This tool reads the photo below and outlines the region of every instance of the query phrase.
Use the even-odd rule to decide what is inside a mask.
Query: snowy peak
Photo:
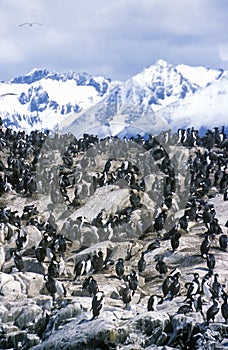
[[[7,82],[0,82],[0,115],[5,125],[15,128],[32,129],[55,129],[71,131],[71,126],[85,130],[96,125],[100,128],[105,125],[109,129],[111,124],[115,124],[114,130],[121,130],[127,126],[137,125],[142,129],[144,124],[150,124],[153,130],[179,125],[190,125],[194,118],[198,118],[197,109],[203,114],[202,120],[197,119],[197,123],[206,123],[208,119],[209,106],[213,105],[210,113],[216,118],[218,110],[221,121],[226,114],[227,89],[228,71],[210,69],[203,67],[191,67],[183,64],[176,67],[161,58],[152,65],[146,68],[125,82],[112,81],[101,76],[95,76],[85,73],[77,73],[73,71],[62,73],[36,68],[24,75],[18,76]]]
[[[221,79],[216,80],[210,84],[197,90],[195,94],[187,97],[183,100],[179,100],[165,108],[161,109],[157,112],[157,117],[166,120],[169,124],[170,128],[175,130],[180,127],[184,128],[188,128],[193,126],[199,129],[202,128],[211,128],[224,126],[228,126],[227,110],[228,108],[228,75],[224,74]]]
[[[47,77],[49,73],[49,71],[45,69],[38,69],[36,68],[34,69],[28,73],[27,73],[24,75],[13,78],[10,82],[13,84],[31,84],[36,82]]]
[[[129,115],[132,122],[144,115],[158,110],[167,105],[194,93],[198,88],[199,86],[187,80],[181,73],[177,71],[175,67],[163,60],[158,60],[157,62],[131,78],[124,83],[116,85],[102,101],[102,105],[97,112],[98,117],[102,120],[115,116],[116,114]]]
[[[33,128],[39,129],[46,128],[52,129],[67,116],[71,114],[78,113],[83,110],[89,108],[100,101],[109,91],[109,87],[113,84],[110,79],[107,79],[101,76],[92,76],[86,73],[69,72],[65,73],[51,72],[46,69],[36,69],[24,75],[16,77],[9,82],[0,82],[0,115],[3,120],[5,125],[11,127],[28,129]]]
[[[194,93],[198,87],[196,84],[189,81],[172,65],[165,61],[160,59],[153,65],[145,69],[140,73],[133,77],[132,80],[140,86],[148,88],[152,94],[155,101],[159,101],[161,105],[165,105],[174,101],[179,98],[184,98],[188,94]]]
[[[46,69],[39,69],[35,68],[27,74],[13,78],[10,82],[13,84],[32,84],[39,81],[43,79],[47,79],[61,82],[65,82],[69,80],[73,80],[77,86],[93,86],[102,97],[105,94],[108,88],[108,85],[111,81],[111,79],[107,79],[101,76],[92,76],[86,73],[77,73],[72,71],[65,73],[51,72]]]
[[[177,71],[181,73],[185,78],[201,87],[205,87],[212,83],[213,82],[220,79],[225,71],[222,69],[212,69],[200,66],[196,67],[195,67],[182,64],[176,67]]]
[[[219,70],[213,70],[202,67],[190,67],[186,66],[176,67],[163,60],[158,60],[155,64],[147,68],[124,83],[114,86],[109,92],[99,103],[88,110],[77,115],[71,117],[70,123],[64,123],[60,126],[60,130],[67,132],[71,131],[77,135],[86,130],[91,130],[98,135],[102,131],[102,136],[107,135],[112,135],[116,133],[123,133],[133,128],[153,133],[159,131],[170,128],[175,129],[180,127],[201,126],[210,126],[216,124],[215,120],[221,125],[227,125],[226,115],[228,96],[228,88],[227,84],[228,78],[227,72],[223,72]]]

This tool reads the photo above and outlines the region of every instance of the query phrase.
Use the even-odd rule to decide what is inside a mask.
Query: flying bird
[[[4,97],[14,95],[18,95],[15,93],[5,93],[0,95],[0,96],[1,101]]]
[[[41,23],[35,22],[27,22],[19,24],[20,28],[22,26],[26,26],[27,25],[31,27],[34,25],[43,25]]]

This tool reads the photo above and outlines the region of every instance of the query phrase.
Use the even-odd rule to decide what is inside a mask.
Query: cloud
[[[227,20],[228,4],[226,0],[156,0],[117,0],[113,1],[99,0],[85,0],[81,1],[67,0],[63,2],[59,0],[22,0],[18,1],[0,0],[0,35],[8,52],[1,59],[6,77],[15,72],[22,73],[28,68],[41,67],[62,71],[67,70],[86,71],[92,74],[100,74],[116,79],[125,80],[145,67],[151,65],[159,58],[163,58],[174,64],[185,63],[185,64],[221,66],[224,62],[218,44],[228,42]],[[43,27],[18,27],[18,23],[33,21],[43,23]],[[14,58],[8,59],[12,52]]]
[[[228,42],[227,42],[223,44],[219,44],[218,47],[220,58],[223,62],[224,61],[228,62]]]
[[[10,64],[14,64],[19,62],[23,62],[25,58],[23,55],[23,52],[20,51],[14,41],[9,41],[8,39],[4,38],[0,38],[0,64],[4,63],[6,62]]]

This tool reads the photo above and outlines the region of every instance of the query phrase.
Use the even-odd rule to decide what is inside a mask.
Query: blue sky
[[[67,71],[86,72],[105,76],[115,80],[120,80],[124,81],[154,63],[157,59],[162,58],[175,65],[182,63],[192,65],[203,65],[207,67],[228,69],[228,0],[222,0],[63,0],[0,0],[0,80],[8,80],[15,76],[27,73],[34,68],[44,68],[61,72]],[[18,25],[25,22],[40,22],[42,26],[35,25],[31,27]]]

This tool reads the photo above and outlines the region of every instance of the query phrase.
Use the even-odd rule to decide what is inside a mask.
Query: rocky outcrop
[[[19,217],[23,217],[23,208],[29,204],[37,208],[37,214],[20,221],[20,234],[28,238],[27,247],[17,250],[24,263],[21,270],[16,267],[14,251],[18,237],[17,226],[3,223],[0,230],[0,349],[42,350],[55,349],[79,349],[83,350],[106,349],[130,350],[153,349],[200,349],[227,346],[228,328],[221,311],[223,301],[222,294],[227,293],[227,283],[228,273],[225,268],[228,259],[227,252],[220,249],[219,240],[220,234],[214,234],[210,244],[210,252],[216,257],[216,264],[209,282],[211,288],[216,272],[220,281],[219,310],[215,317],[215,322],[206,322],[207,312],[213,300],[202,292],[202,306],[197,308],[195,298],[191,309],[180,311],[180,307],[188,305],[187,289],[195,274],[199,275],[200,289],[205,276],[209,271],[205,257],[200,253],[200,247],[206,231],[206,226],[202,218],[202,207],[213,205],[223,234],[227,236],[227,225],[228,209],[222,195],[216,187],[200,197],[199,214],[197,220],[188,217],[188,229],[178,227],[179,246],[173,250],[170,238],[172,234],[171,230],[183,215],[188,198],[185,186],[186,177],[180,165],[191,151],[180,146],[182,151],[175,151],[175,147],[169,146],[169,152],[178,173],[178,190],[173,194],[171,206],[168,200],[165,205],[161,189],[167,176],[160,170],[162,163],[151,165],[157,168],[157,173],[145,176],[145,189],[140,177],[137,184],[133,183],[133,190],[128,185],[126,180],[114,185],[108,183],[99,187],[87,197],[79,198],[80,204],[73,202],[74,189],[71,185],[67,186],[65,198],[54,197],[56,203],[51,200],[50,188],[30,196],[11,192],[2,194],[0,201],[3,208],[7,205],[12,212],[17,211]],[[57,266],[63,258],[65,265],[63,271],[56,273],[55,280],[64,287],[62,294],[48,290],[47,278],[52,260],[51,251],[45,251],[44,261],[38,262],[35,252],[42,239],[48,238],[52,243],[46,243],[49,249],[52,244],[56,256],[53,260]],[[94,278],[102,295],[102,305],[98,318],[94,317],[93,303],[94,297],[88,286],[88,279],[91,275]],[[165,295],[163,285],[168,275],[172,280],[177,272],[179,280],[178,290],[172,295],[171,290]],[[97,149],[93,155],[94,159],[84,157],[84,162],[97,162],[98,171],[102,174],[104,163],[101,149]],[[122,150],[112,145],[121,156],[121,161],[114,161],[114,173],[123,166],[125,154],[130,154],[128,147],[125,143]],[[163,228],[156,231],[154,227],[155,214],[167,213],[168,223]],[[93,261],[92,267],[85,273],[76,275],[75,266],[83,261],[82,266],[87,259]],[[93,166],[88,166],[87,174],[81,175],[86,189],[94,173]],[[119,258],[123,258],[124,270],[122,277],[116,274],[116,263]],[[168,272],[163,274],[157,270],[156,264],[160,260],[167,265]],[[126,300],[129,295],[130,281],[135,271],[137,278],[136,290],[130,289],[130,299]],[[145,160],[145,175],[149,166],[149,151],[137,155]],[[79,151],[74,162],[82,173],[82,155]],[[147,266],[142,271],[138,271],[138,262],[143,254]],[[61,251],[58,238],[66,237],[66,250]],[[148,303],[152,295],[158,299],[148,312]],[[114,217],[117,223],[110,228],[106,221]],[[62,167],[66,173],[72,175],[70,167]],[[55,163],[61,160],[60,154],[56,151]],[[143,189],[134,188],[139,182]],[[101,262],[95,266],[95,261],[100,258]],[[105,153],[108,161],[110,155]]]

